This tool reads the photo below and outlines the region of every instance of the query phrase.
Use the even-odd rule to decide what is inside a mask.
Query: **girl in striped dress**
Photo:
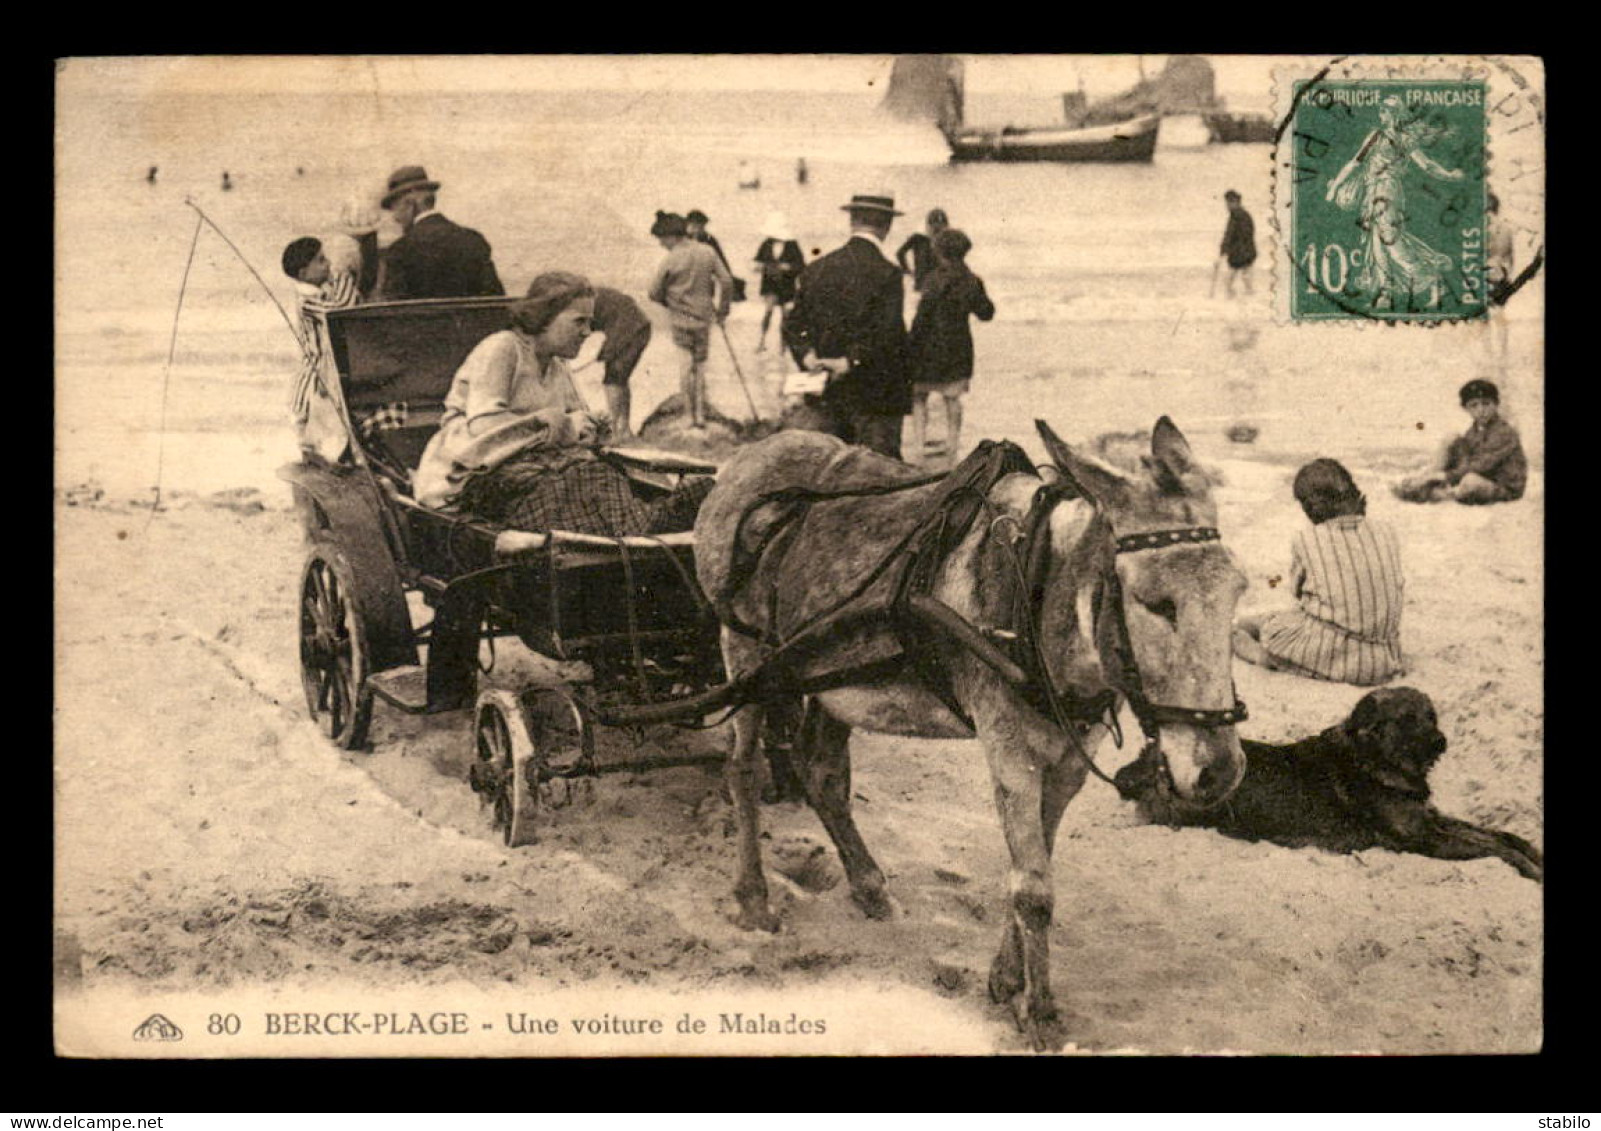
[[[1366,686],[1386,682],[1404,671],[1399,635],[1404,585],[1397,538],[1389,525],[1365,518],[1366,501],[1346,469],[1335,460],[1318,459],[1301,468],[1294,481],[1294,494],[1312,525],[1294,535],[1289,581],[1298,605],[1294,609],[1238,620],[1234,634],[1234,653],[1246,660],[1272,669],[1315,678]]]

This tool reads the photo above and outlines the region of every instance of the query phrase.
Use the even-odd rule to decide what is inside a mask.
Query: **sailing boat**
[[[1064,120],[1063,125],[1024,127],[977,127],[964,125],[960,120],[941,119],[940,127],[955,161],[1151,162],[1157,143],[1161,121],[1160,112],[1123,113],[1110,120],[1093,120],[1087,112],[1081,83],[1080,92],[1063,96]]]

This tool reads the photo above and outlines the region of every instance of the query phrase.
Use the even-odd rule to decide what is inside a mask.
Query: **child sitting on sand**
[[[1527,479],[1527,461],[1516,429],[1499,415],[1499,391],[1492,382],[1480,379],[1467,382],[1458,393],[1463,407],[1474,420],[1468,431],[1453,441],[1446,450],[1441,470],[1406,479],[1395,488],[1396,496],[1407,502],[1435,502],[1450,499],[1466,504],[1487,504],[1521,499]]]
[[[1251,663],[1308,677],[1367,686],[1385,682],[1403,671],[1399,634],[1404,584],[1396,535],[1388,525],[1365,518],[1366,500],[1340,462],[1320,458],[1299,469],[1293,491],[1311,525],[1294,536],[1289,581],[1298,606],[1281,612],[1238,619],[1234,632],[1234,654]]]

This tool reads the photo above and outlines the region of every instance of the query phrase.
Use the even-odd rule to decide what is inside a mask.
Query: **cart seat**
[[[329,311],[327,321],[332,352],[358,445],[407,490],[423,451],[438,428],[456,371],[474,347],[490,334],[509,327],[510,298],[434,299],[371,304]]]

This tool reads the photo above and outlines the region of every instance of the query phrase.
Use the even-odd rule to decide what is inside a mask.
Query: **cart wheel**
[[[300,658],[303,685],[309,712],[328,736],[343,749],[355,749],[365,742],[371,721],[373,697],[366,684],[370,669],[367,632],[357,605],[353,573],[340,549],[327,544],[314,547],[308,556],[302,577],[300,604]]]
[[[535,749],[521,704],[512,692],[501,690],[487,690],[480,695],[475,713],[474,739],[475,757],[471,778],[473,787],[491,809],[491,826],[499,832],[508,848],[533,843],[538,805],[538,768]]]
[[[578,702],[565,689],[550,687],[532,687],[524,690],[520,697],[541,764],[567,780],[577,780],[592,770],[594,763],[593,733]]]

